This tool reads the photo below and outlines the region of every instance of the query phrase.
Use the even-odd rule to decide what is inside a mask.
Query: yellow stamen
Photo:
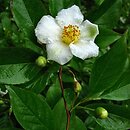
[[[74,25],[70,25],[68,26],[64,26],[64,28],[62,34],[62,40],[65,44],[69,45],[71,43],[75,43],[79,40],[80,36],[80,31],[78,26],[76,25],[72,26]]]

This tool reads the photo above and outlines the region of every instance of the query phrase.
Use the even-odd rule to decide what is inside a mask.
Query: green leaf
[[[41,0],[13,0],[12,5],[12,9],[14,18],[16,23],[21,30],[22,31],[26,34],[25,35],[31,39],[34,39],[34,29],[36,25],[42,16],[46,14],[47,12],[47,11],[44,5]],[[39,8],[36,8],[37,7]]]
[[[81,67],[83,64],[84,63],[83,60],[80,59],[76,57],[73,57],[70,62],[69,61],[68,67],[70,67],[77,71],[77,72],[81,72],[82,68],[81,70]]]
[[[38,94],[42,92],[48,84],[48,82],[52,75],[58,71],[59,67],[59,65],[55,64],[54,63],[52,67],[52,63],[49,67],[50,68],[45,68],[45,70],[44,71],[40,71],[40,74],[39,72],[35,79],[33,79],[33,81],[28,82],[25,86],[28,88],[32,89],[30,90]]]
[[[101,5],[95,12],[96,13],[92,12],[92,14],[90,16],[90,20],[94,22],[99,25],[103,25],[108,26],[113,28],[117,23],[119,19],[121,12],[120,10],[122,6],[122,0],[110,0],[112,1],[108,0],[105,0]]]
[[[127,85],[115,90],[116,91],[112,91],[112,92],[105,95],[101,96],[101,98],[106,99],[119,101],[126,100],[130,99],[130,84]]]
[[[64,90],[64,96],[66,100],[66,102],[68,106],[69,109],[71,109],[72,105],[75,105],[73,104],[76,97],[76,95],[74,91],[74,88],[67,88],[65,89]],[[72,85],[72,87],[73,87],[73,86]]]
[[[50,108],[46,102],[39,96],[33,93],[19,88],[13,87],[7,87],[10,96],[12,108],[18,122],[22,125],[24,129],[31,130],[49,130],[53,129],[51,125],[50,125],[52,122],[52,112]]]
[[[56,80],[55,84],[54,82],[53,85],[48,89],[46,97],[46,100],[51,107],[52,109],[57,102],[58,102],[61,97],[61,89],[59,84],[59,80]]]
[[[119,129],[115,127],[115,129],[112,125],[114,125],[112,123],[114,123],[115,126],[115,123],[118,123],[116,121],[122,122],[120,121],[122,120],[118,120],[117,121],[117,117],[118,117],[118,119],[121,118],[117,116],[112,114],[111,113],[107,119],[102,119],[96,118],[93,116],[92,115],[87,118],[85,122],[86,122],[86,126],[88,126],[88,128],[96,130],[127,130],[124,128]],[[87,124],[87,120],[88,121],[91,120],[91,123],[90,121],[91,124]],[[114,122],[113,117],[116,118],[115,122]],[[108,127],[107,125],[108,123]],[[110,125],[111,124],[111,127]]]
[[[105,28],[101,26],[99,26],[99,32],[100,32],[98,36],[96,38],[96,44],[101,48],[106,48],[107,47],[116,41],[121,37],[121,35],[109,29]]]
[[[36,52],[37,54],[38,52],[41,56],[43,53],[44,57],[46,53],[43,49],[44,48],[42,48],[39,46],[37,46],[41,44],[35,44],[35,41],[32,41],[26,38],[24,42],[23,47],[26,48],[30,49]],[[20,37],[19,39],[21,39]]]
[[[93,130],[108,130],[110,129],[106,129],[100,126],[101,125],[96,125],[95,129]]]
[[[3,29],[6,33],[10,33],[11,29],[11,20],[9,18],[8,14],[4,12],[2,13],[1,14],[2,19],[1,17],[1,24],[2,22]]]
[[[97,123],[95,121],[92,117],[93,116],[88,116],[85,121],[85,125],[86,127],[91,129],[96,127]],[[102,130],[102,129],[101,128],[101,130]]]
[[[121,92],[126,92],[124,91],[129,90],[129,87],[128,87],[130,83],[130,79],[129,81],[130,75],[130,69],[129,71],[130,68],[129,63],[129,59],[126,65],[126,70],[117,81],[112,87],[104,91],[101,96],[102,98],[106,95],[110,95],[109,94],[112,96],[107,96],[107,97],[113,99],[111,100],[115,100],[117,97],[117,100],[124,100],[129,98],[129,94],[127,92],[126,95]],[[114,94],[117,96],[116,98],[114,95]],[[118,96],[117,93],[117,92],[119,92]],[[120,96],[121,94],[122,96],[123,97]],[[112,95],[111,94],[112,92]]]
[[[60,0],[49,0],[49,9],[52,16],[56,16],[59,11],[64,8],[64,4],[63,0],[58,1]]]
[[[4,65],[2,65],[0,67],[0,83],[5,84],[19,84],[27,82],[31,80],[40,70],[40,68],[39,68],[33,63],[22,63],[18,64]]]
[[[24,48],[0,48],[0,79],[0,83],[9,84],[17,84],[24,83],[31,80],[31,79],[42,69],[35,65],[35,60],[38,56],[38,54],[28,49]]]
[[[83,122],[83,121],[73,114],[74,115],[71,115],[70,127],[69,130],[87,130],[84,123]]]
[[[80,5],[80,0],[49,0],[49,6],[50,12],[52,16],[56,16],[58,12],[62,9],[67,8],[75,4]]]
[[[53,118],[54,122],[53,126],[54,124],[53,129],[54,130],[65,130],[66,128],[66,124],[67,120],[65,108],[63,99],[61,99],[55,106],[53,110],[53,114],[54,120]]]
[[[102,119],[94,118],[97,123],[104,128],[111,130],[116,130],[129,129],[130,127],[130,120],[126,119],[122,117],[116,116],[118,115],[110,114],[109,112],[109,117],[105,119]]]
[[[0,65],[12,64],[23,63],[29,63],[27,62],[33,63],[38,56],[38,54],[31,50],[26,48],[17,48],[13,47],[11,48],[0,48]]]
[[[66,124],[67,120],[65,108],[63,99],[61,99],[56,105],[53,110],[53,115],[54,119],[55,123],[54,121],[54,126],[53,130],[65,130],[66,128]],[[82,130],[86,130],[86,128],[83,122],[74,114],[72,114],[70,120],[70,126],[69,130],[77,130],[81,129]],[[58,115],[57,113],[58,111]]]
[[[31,81],[26,84],[27,86],[26,87],[30,89],[32,89],[30,90],[38,94],[42,92],[45,88],[48,83],[48,80],[50,76],[50,74],[45,72],[45,73],[42,71],[41,70],[42,75],[40,74],[37,75],[36,79],[31,80]]]
[[[92,103],[94,104],[90,104],[86,106],[86,107],[90,108],[95,109],[100,106],[101,107],[105,108],[108,112],[109,113],[111,113],[115,115],[119,116],[123,118],[125,118],[129,120],[130,120],[130,107],[129,106],[125,106],[117,105],[109,103],[105,104],[106,103]]]
[[[65,8],[67,8],[75,4],[79,6],[81,5],[81,0],[63,0]]]
[[[127,55],[126,42],[125,38],[123,37],[114,45],[110,51],[101,57],[95,62],[91,76],[89,86],[89,96],[91,96],[98,95],[95,97],[97,97],[103,93],[103,92],[109,88],[111,88],[118,80],[121,76],[124,71],[124,70],[126,63],[127,59]]]
[[[96,4],[101,5],[104,1],[105,0],[95,0]]]
[[[69,72],[69,74],[65,73],[64,74],[63,72],[62,77],[63,82],[67,82],[70,83],[68,82],[73,83],[74,81],[74,80],[72,76],[72,74],[71,76]]]
[[[128,34],[127,39],[128,37],[128,44],[130,50],[130,26],[128,26]]]
[[[94,104],[90,104],[86,106],[86,110],[96,109],[96,108],[100,106],[101,107],[105,108],[108,112],[109,113],[107,118],[106,119],[102,119],[94,117],[95,115],[95,110],[94,112],[90,111],[85,111],[88,113],[89,113],[98,124],[104,128],[110,130],[108,129],[113,130],[122,130],[122,129],[124,130],[129,128],[130,126],[130,109],[127,107],[119,105],[116,105],[108,103],[105,104],[101,103],[92,103]]]

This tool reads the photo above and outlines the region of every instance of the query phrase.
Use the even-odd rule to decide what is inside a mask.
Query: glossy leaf
[[[116,41],[121,37],[121,35],[109,29],[105,28],[101,26],[99,26],[99,30],[100,34],[97,36],[96,40],[96,44],[101,48],[106,48],[107,47]]]
[[[102,127],[98,125],[95,121],[91,115],[90,115],[86,118],[85,122],[85,126],[90,129],[94,129],[95,127],[95,130],[105,130],[101,128]],[[99,128],[101,129],[96,129]]]
[[[90,80],[89,89],[89,96],[92,95],[90,96],[94,95],[93,96],[97,94],[97,96],[101,95],[103,92],[109,88],[111,88],[121,76],[124,71],[124,68],[126,63],[127,57],[127,53],[125,41],[125,38],[123,37],[116,43],[110,51],[101,57],[95,62],[91,76]]]
[[[54,66],[48,66],[50,67],[46,68],[42,71],[40,71],[40,72],[36,77],[36,78],[26,84],[26,87],[30,89],[32,90],[30,91],[32,91],[39,94],[40,93],[43,91],[48,84],[49,80],[53,74],[57,72],[59,68],[59,65],[55,64]]]
[[[54,126],[53,130],[65,130],[66,128],[66,124],[67,120],[66,113],[63,100],[61,99],[56,105],[53,110],[53,115],[54,119],[55,123],[54,121]],[[77,130],[81,129],[82,130],[86,130],[86,128],[83,122],[74,114],[72,114],[70,120],[70,125],[69,130]],[[58,111],[58,115],[57,113]]]
[[[113,87],[110,88],[106,90],[102,93],[101,97],[103,97],[108,94],[110,94],[119,90],[120,93],[120,90],[120,89],[124,91],[126,91],[122,88],[125,87],[126,89],[130,89],[126,87],[128,86],[126,85],[129,85],[130,83],[130,79],[129,81],[130,76],[130,72],[129,67],[130,69],[129,65],[129,61],[128,59],[128,63],[127,61],[128,65],[127,63],[125,67],[126,69],[126,70],[117,81],[113,86]],[[128,97],[126,98],[130,97],[128,95],[130,94],[128,94],[124,95],[125,96],[121,95],[123,96],[122,99]],[[112,101],[113,100],[116,100],[115,99],[115,97],[113,94],[113,99],[112,98],[111,96]],[[121,93],[122,94],[122,91]],[[117,97],[118,99],[118,96]]]
[[[90,108],[95,109],[100,106],[101,107],[105,108],[108,112],[109,113],[116,115],[120,117],[125,118],[128,120],[130,120],[130,107],[128,106],[123,105],[125,106],[123,106],[109,103],[104,104],[106,103],[92,103],[94,104],[90,104],[86,106],[86,107]]]
[[[24,48],[1,48],[0,51],[0,56],[1,54],[0,61],[0,83],[9,84],[17,84],[24,83],[30,80],[39,72],[41,68],[35,65],[35,60],[37,56],[38,58],[38,54],[28,49]]]
[[[63,82],[73,83],[74,81],[72,75],[71,76],[69,72],[69,74],[64,73],[63,72],[62,77]]]
[[[33,63],[34,61],[38,56],[38,54],[29,49],[25,48],[17,48],[13,47],[15,48],[0,48],[0,65],[13,64],[22,63],[26,63],[30,62],[28,63]]]
[[[85,126],[84,122],[76,116],[75,115],[71,115],[70,128],[68,129],[73,130],[87,130],[87,128]]]
[[[74,91],[74,88],[67,88],[65,89],[64,90],[64,96],[65,98],[69,109],[71,109],[72,106],[76,97],[76,95]],[[73,86],[72,85],[72,87],[73,87]]]
[[[121,11],[120,10],[122,6],[122,0],[115,0],[109,1],[111,0],[105,0],[101,5],[94,13],[90,15],[90,20],[94,22],[99,25],[109,26],[110,27],[114,27],[117,23],[119,19]]]
[[[79,6],[81,5],[81,0],[63,0],[64,2],[65,8],[67,8],[75,4]]]
[[[54,119],[53,120],[55,121],[53,125],[54,125],[53,128],[53,130],[65,130],[66,129],[66,125],[67,119],[66,113],[64,105],[64,102],[62,98],[55,106],[53,110],[53,115]],[[57,113],[58,111],[58,115]]]
[[[7,32],[8,32],[8,34],[11,29],[11,22],[7,13],[1,13],[1,16],[3,16],[1,20],[2,26],[6,33]]]
[[[48,89],[46,97],[46,100],[51,107],[51,108],[55,107],[53,106],[56,105],[56,104],[59,100],[60,99],[62,94],[61,93],[61,89],[59,83],[59,82],[57,79],[56,82]]]
[[[104,1],[105,0],[95,0],[96,4],[101,5]]]
[[[58,12],[62,9],[67,8],[75,4],[80,5],[80,0],[49,0],[49,6],[50,12],[52,16],[56,16]]]
[[[107,104],[99,103],[95,103],[85,106],[88,108],[86,112],[90,114],[88,115],[91,115],[96,122],[102,127],[109,130],[109,129],[112,130],[122,130],[122,129],[124,130],[129,128],[130,126],[130,109],[128,107],[117,105],[106,103]],[[95,112],[89,111],[88,110],[92,109],[96,109],[98,107],[100,107],[98,106],[105,108],[108,112],[109,113],[107,118],[103,119],[101,119],[97,117],[95,117]]]
[[[64,4],[63,0],[58,1],[60,0],[49,0],[49,9],[52,16],[56,16],[58,12],[59,11],[64,8]]]
[[[12,108],[18,122],[22,125],[24,129],[30,130],[48,130],[53,129],[51,125],[50,125],[52,122],[52,112],[50,108],[46,102],[39,96],[33,93],[19,88],[13,87],[7,87],[10,96]]]
[[[29,81],[39,72],[40,68],[38,68],[35,64],[31,63],[21,63],[23,64],[18,64],[4,65],[0,66],[0,83],[9,84],[19,84],[24,83]]]
[[[130,128],[130,120],[128,120],[124,118],[120,117],[116,115],[110,114],[109,112],[109,117],[105,119],[101,119],[95,118],[95,120],[98,124],[104,128],[111,130],[119,130],[126,129]]]
[[[103,96],[101,96],[101,98],[106,99],[119,101],[123,100],[127,100],[130,99],[130,84],[127,85],[113,91],[112,92],[107,94]]]
[[[15,21],[20,29],[25,33],[25,35],[31,39],[34,39],[34,29],[36,25],[42,16],[46,14],[47,11],[44,5],[41,0],[32,0],[34,1],[30,0],[13,0],[12,4],[12,8],[13,14]],[[39,8],[36,8],[37,7]]]

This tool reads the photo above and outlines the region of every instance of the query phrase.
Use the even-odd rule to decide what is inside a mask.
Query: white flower
[[[91,58],[89,57],[94,57],[98,56],[99,51],[99,47],[94,43],[94,41],[97,35],[99,34],[98,27],[97,25],[91,23],[90,21],[86,20],[83,23],[83,16],[78,6],[74,5],[73,6],[67,9],[62,9],[58,14],[55,19],[49,15],[43,16],[39,22],[35,30],[35,33],[39,42],[45,44],[46,44],[47,54],[47,56],[48,60],[52,60],[62,65],[68,62],[73,56],[73,55],[82,59]]]

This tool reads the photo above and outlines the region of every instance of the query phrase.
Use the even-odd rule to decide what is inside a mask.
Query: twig
[[[85,98],[83,99],[79,102],[72,108],[70,112],[71,112],[80,105],[87,102],[97,100],[101,100],[101,98]]]
[[[60,85],[62,93],[62,97],[64,101],[64,104],[66,112],[67,117],[66,130],[69,130],[70,122],[70,117],[71,115],[69,110],[68,109],[66,101],[64,95],[64,89],[62,81],[62,66],[60,66],[59,73],[59,77]]]

